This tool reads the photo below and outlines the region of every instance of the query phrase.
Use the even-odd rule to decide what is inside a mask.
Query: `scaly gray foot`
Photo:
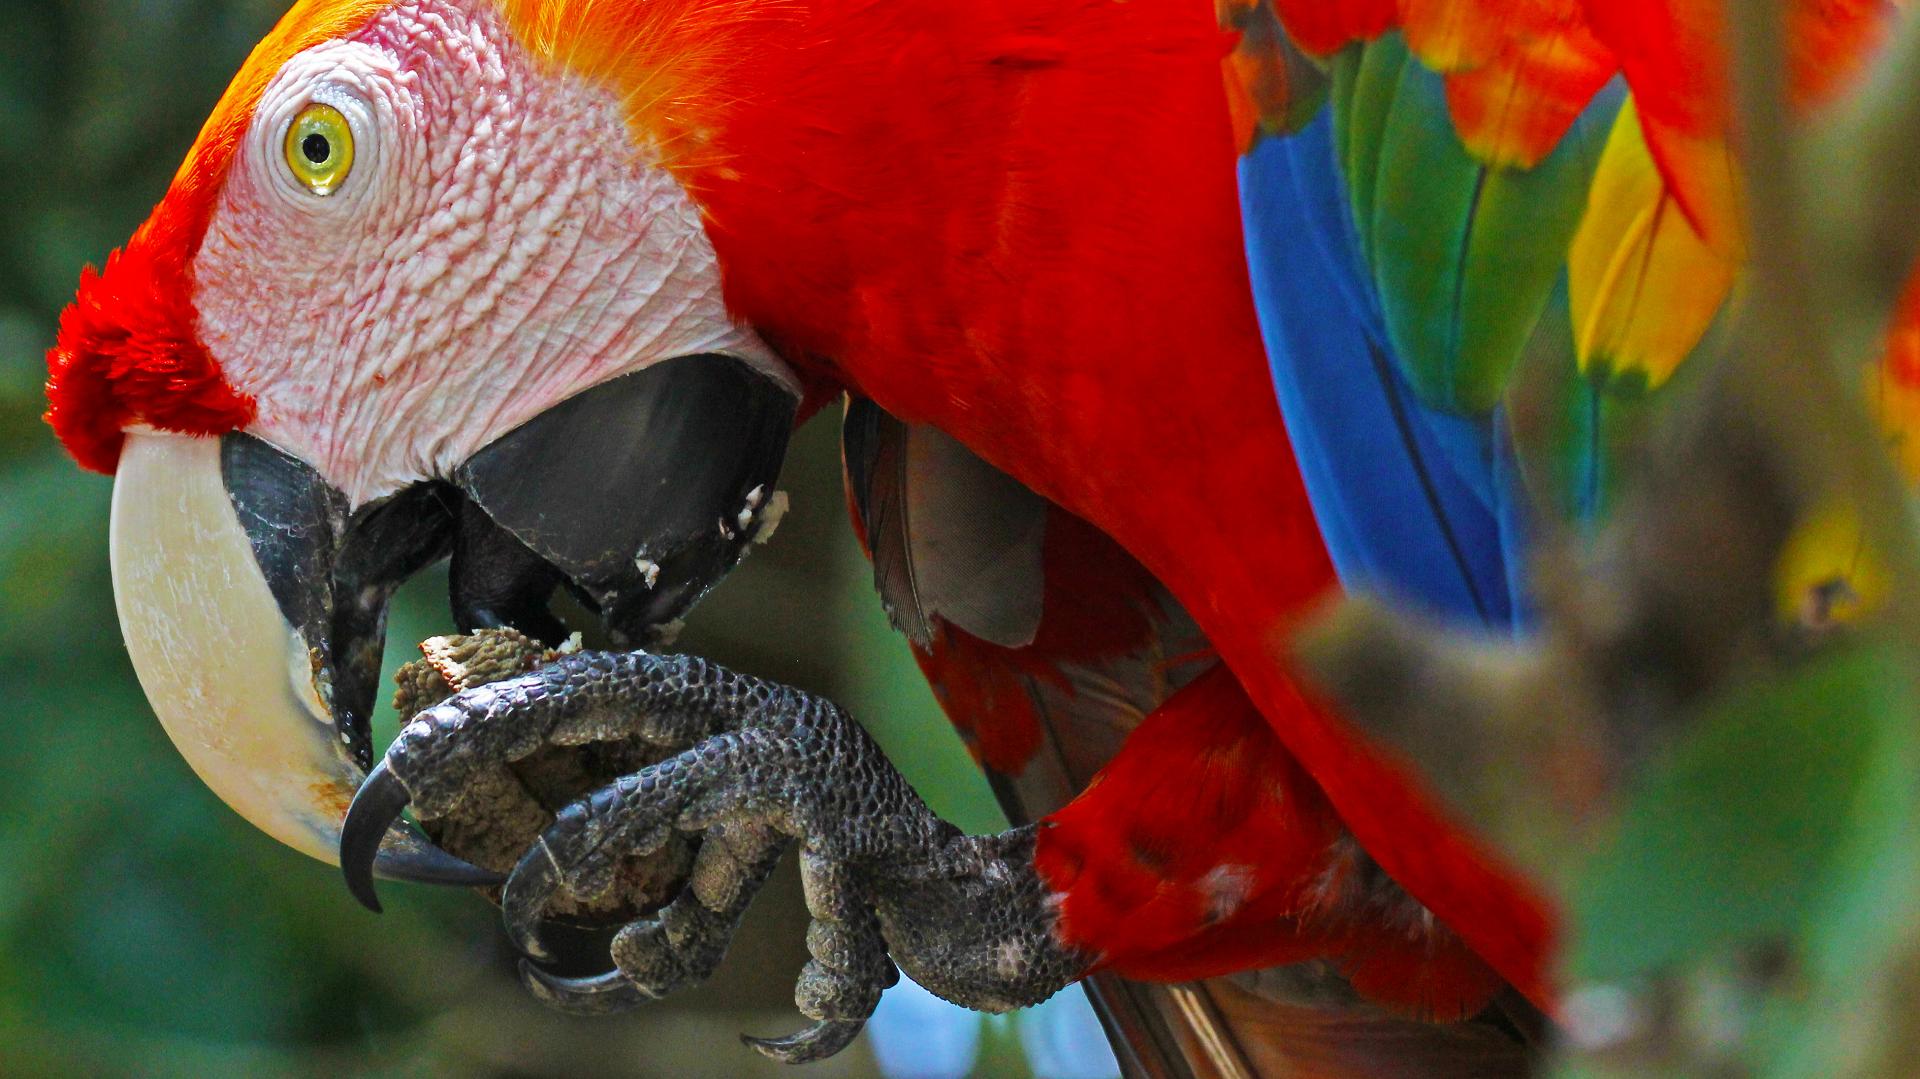
[[[540,913],[558,891],[586,900],[605,893],[621,860],[657,849],[676,831],[701,834],[701,848],[689,881],[657,914],[621,929],[612,946],[615,969],[597,977],[562,979],[524,963],[527,984],[541,999],[570,1011],[612,1012],[698,984],[716,969],[747,905],[789,846],[800,844],[810,957],[795,986],[796,1005],[814,1024],[789,1038],[746,1040],[769,1057],[795,1063],[830,1056],[852,1041],[901,967],[930,990],[965,1007],[998,1011],[1037,1003],[1080,976],[1092,958],[1059,945],[1047,891],[1032,867],[1032,828],[967,837],[928,809],[862,728],[834,703],[789,687],[739,675],[696,657],[582,652],[523,677],[471,689],[421,713],[407,724],[356,799],[342,834],[342,865],[357,896],[371,897],[371,852],[407,801],[428,818],[456,812],[472,776],[545,746],[637,737],[677,753],[567,805],[517,865],[502,896],[506,925],[515,942],[535,961],[546,956],[538,934]]]

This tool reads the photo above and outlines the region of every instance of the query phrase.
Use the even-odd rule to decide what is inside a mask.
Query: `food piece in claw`
[[[561,808],[618,777],[635,772],[670,755],[664,748],[636,739],[544,745],[527,756],[475,774],[456,810],[419,821],[424,831],[441,848],[473,864],[505,875],[548,827]],[[419,645],[423,658],[403,665],[396,674],[395,709],[409,718],[467,689],[527,674],[579,649],[578,635],[559,649],[551,649],[514,629],[502,628],[428,638]],[[696,835],[677,833],[658,850],[621,859],[613,871],[613,887],[591,898],[558,893],[540,914],[548,920],[593,928],[628,922],[655,911],[686,886],[700,842]],[[484,889],[490,899],[499,902],[500,886]]]

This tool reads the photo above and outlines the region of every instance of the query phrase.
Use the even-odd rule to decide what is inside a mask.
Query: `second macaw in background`
[[[1140,1068],[1319,1074],[1520,1073],[1553,1001],[1553,912],[1421,786],[1419,763],[1378,750],[1311,694],[1290,661],[1289,636],[1345,579],[1502,632],[1526,624],[1522,558],[1533,518],[1603,513],[1619,426],[1682,371],[1737,281],[1741,257],[1716,5],[1563,0],[1228,4],[1235,42],[1198,0],[575,2],[568,0],[307,0],[254,52],[149,224],[81,290],[50,359],[50,421],[83,465],[117,473],[113,554],[124,625],[149,698],[208,784],[278,838],[341,863],[363,898],[372,873],[472,882],[488,878],[388,826],[410,801],[423,817],[457,812],[470,775],[547,742],[639,737],[678,755],[569,805],[505,886],[514,939],[538,957],[537,916],[555,891],[591,892],[616,860],[676,829],[705,836],[693,884],[660,914],[622,931],[604,977],[529,976],[547,999],[590,1012],[634,1004],[704,978],[770,864],[797,843],[815,922],[797,1000],[816,1026],[762,1050],[804,1060],[844,1047],[898,967],[949,1000],[1002,1010],[1099,974],[1115,1028]],[[451,552],[457,621],[562,636],[546,600],[564,587],[635,645],[684,612],[765,528],[771,484],[794,416],[844,393],[847,487],[882,595],[1020,827],[1000,836],[964,837],[931,815],[854,724],[829,703],[684,657],[590,652],[420,713],[375,767],[343,824],[344,800],[375,755],[366,735],[387,595],[407,575]],[[1795,5],[1797,93],[1810,103],[1841,89],[1893,16],[1877,3]]]

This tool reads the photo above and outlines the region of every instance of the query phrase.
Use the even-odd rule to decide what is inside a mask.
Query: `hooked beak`
[[[127,646],[144,691],[170,737],[202,781],[238,813],[281,842],[321,860],[334,859],[339,825],[363,772],[350,756],[321,693],[313,646],[283,613],[222,477],[223,440],[142,432],[128,437],[116,474],[109,534],[116,603]],[[440,851],[416,833],[395,829],[383,843],[378,869],[393,879],[485,884],[496,877]],[[289,545],[308,538],[290,528]]]
[[[681,615],[742,556],[753,530],[743,526],[776,480],[797,403],[788,390],[729,356],[698,356],[666,361],[581,393],[490,444],[450,475],[356,508],[305,463],[248,434],[212,438],[130,431],[115,474],[110,547],[117,607],[130,656],[155,714],[198,776],[226,803],[269,835],[315,858],[338,865],[343,818],[373,759],[368,723],[377,690],[388,599],[404,580],[451,553],[453,614],[462,631],[511,625],[552,644],[566,631],[546,605],[561,586],[602,617],[616,640],[644,641],[655,627]],[[500,883],[501,877],[442,852],[412,826],[400,824],[382,836],[374,870],[389,880],[475,885]]]

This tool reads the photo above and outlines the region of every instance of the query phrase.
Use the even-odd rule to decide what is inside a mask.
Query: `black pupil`
[[[302,141],[301,146],[303,155],[313,164],[318,165],[327,161],[331,153],[330,143],[325,136],[317,133],[307,135]]]

